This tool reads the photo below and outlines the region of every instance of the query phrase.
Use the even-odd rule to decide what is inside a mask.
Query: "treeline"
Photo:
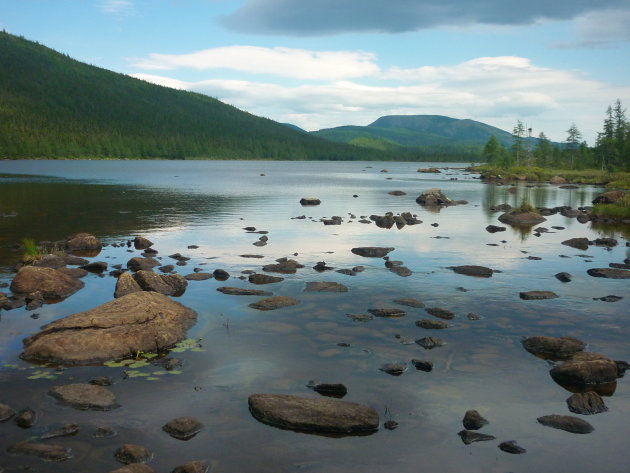
[[[559,145],[551,142],[542,131],[539,135],[537,143],[533,144],[525,138],[529,130],[525,130],[522,122],[518,121],[512,132],[512,144],[509,148],[500,144],[496,137],[492,136],[483,148],[482,160],[493,166],[505,167],[518,166],[536,166],[546,168],[569,169],[600,169],[604,171],[630,171],[630,123],[626,116],[626,111],[618,98],[614,105],[608,107],[606,111],[602,129],[598,134],[595,146],[589,147],[582,139],[582,134],[574,123],[568,128],[566,141]]]
[[[38,44],[0,31],[0,158],[164,158],[179,159],[200,157],[227,159],[250,158],[305,160],[310,159],[346,160],[392,158],[386,153],[328,141],[297,131],[279,123],[252,115],[204,95],[163,87],[79,62]]]

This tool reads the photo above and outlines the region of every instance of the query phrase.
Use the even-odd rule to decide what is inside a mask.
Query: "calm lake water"
[[[523,350],[520,339],[532,335],[573,336],[588,343],[588,349],[618,360],[630,360],[630,281],[589,277],[587,270],[628,259],[630,229],[591,226],[557,214],[540,225],[552,230],[537,237],[530,231],[512,229],[491,235],[484,228],[499,222],[489,206],[506,202],[517,206],[526,195],[535,206],[588,205],[602,189],[588,186],[570,190],[542,184],[508,193],[508,186],[486,185],[460,169],[443,170],[440,175],[415,172],[433,163],[206,161],[0,161],[0,213],[17,212],[17,216],[0,218],[0,283],[10,283],[22,238],[57,240],[80,231],[93,233],[107,244],[125,242],[139,234],[152,240],[164,264],[175,263],[167,255],[178,252],[192,259],[176,270],[184,276],[198,267],[211,272],[219,267],[231,273],[229,281],[191,281],[178,301],[198,312],[198,322],[188,333],[202,348],[173,354],[185,360],[180,374],[163,374],[154,366],[137,369],[143,376],[125,377],[123,369],[102,366],[59,369],[32,365],[19,359],[23,339],[51,321],[111,301],[116,280],[110,276],[87,275],[84,288],[62,302],[31,311],[20,309],[0,313],[0,400],[17,410],[29,406],[39,412],[38,424],[26,431],[9,422],[0,425],[0,471],[105,472],[121,467],[112,454],[123,443],[141,444],[156,452],[150,464],[158,472],[168,472],[181,463],[202,458],[212,463],[214,472],[441,472],[628,472],[630,384],[622,377],[613,395],[604,398],[610,411],[585,418],[596,428],[592,434],[578,435],[538,425],[537,416],[569,413],[565,401],[570,393],[550,379],[550,365]],[[318,397],[306,386],[311,380],[348,386],[346,400],[373,405],[384,420],[394,419],[400,427],[366,436],[336,438],[282,430],[259,423],[248,412],[247,397],[254,393],[282,393]],[[306,266],[282,282],[260,288],[296,298],[300,305],[263,313],[248,307],[257,297],[234,297],[215,291],[221,286],[253,287],[240,274],[288,255]],[[84,382],[101,374],[116,379],[112,389],[122,407],[110,412],[79,411],[59,406],[46,393],[54,385]],[[5,454],[7,446],[69,421],[80,425],[80,434],[50,441],[71,447],[75,458],[60,464]],[[381,307],[397,307],[392,300],[411,297],[422,300],[428,307],[443,307],[457,314],[446,330],[432,331],[416,327],[415,321],[430,317],[423,309],[408,308],[406,317],[356,322],[346,316]],[[465,411],[475,408],[491,422],[479,432],[496,436],[498,440],[464,445],[458,436]],[[183,415],[193,415],[205,424],[205,429],[188,442],[173,439],[161,430],[162,424]],[[382,259],[356,257],[350,250],[359,246],[395,247],[390,255],[414,272],[402,278],[385,268]],[[397,230],[357,222],[362,215],[414,212],[423,223]],[[414,202],[422,191],[439,186],[449,198],[467,200],[469,204],[430,211]],[[378,370],[386,362],[408,362],[415,358],[433,361],[433,372],[409,370],[396,378]],[[584,252],[560,244],[571,237],[615,236],[620,244],[612,249],[592,246]],[[500,271],[487,280],[454,274],[449,265],[480,264]],[[108,245],[93,260],[123,265],[138,252]],[[348,293],[306,293],[306,281],[336,281],[349,287]],[[365,265],[365,271],[354,276],[311,269],[319,260],[336,269]],[[550,290],[559,294],[557,300],[521,301],[519,291]],[[440,336],[447,344],[429,351],[411,341],[427,336]],[[512,456],[496,448],[504,440],[516,440],[528,453]],[[267,247],[251,246],[261,235],[244,232],[246,225],[270,232]],[[93,439],[93,431],[107,425],[119,433],[113,438]],[[319,207],[301,207],[300,197],[320,197]],[[343,225],[326,226],[318,219],[342,215]],[[573,274],[573,282],[563,284],[553,276],[562,271]],[[617,303],[593,300],[609,294],[625,297]],[[260,254],[262,259],[241,258],[241,254]],[[392,190],[403,190],[407,195],[390,196]],[[480,315],[481,320],[468,320],[470,312]]]

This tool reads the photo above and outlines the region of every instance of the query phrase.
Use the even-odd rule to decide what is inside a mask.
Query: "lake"
[[[178,252],[191,259],[176,272],[227,270],[229,281],[190,281],[184,295],[175,299],[198,312],[198,322],[187,334],[198,343],[171,355],[183,359],[182,368],[170,374],[152,365],[137,368],[99,366],[77,367],[36,366],[20,359],[22,340],[46,323],[112,300],[116,278],[91,274],[82,279],[86,287],[64,300],[29,312],[23,308],[0,312],[0,400],[17,410],[31,406],[40,416],[32,429],[21,429],[11,421],[0,424],[0,471],[105,472],[121,467],[112,454],[124,443],[142,444],[156,453],[149,465],[162,473],[190,460],[207,460],[215,472],[472,472],[628,472],[630,386],[624,377],[604,399],[609,411],[582,417],[596,429],[584,436],[542,426],[535,419],[548,414],[571,415],[565,401],[571,394],[549,376],[551,364],[523,350],[522,338],[537,335],[576,337],[588,344],[587,350],[630,362],[630,281],[588,276],[588,268],[604,268],[629,258],[630,228],[586,225],[558,214],[547,217],[545,234],[516,228],[492,234],[484,230],[488,224],[501,225],[489,207],[503,202],[518,206],[525,196],[537,207],[586,206],[604,189],[586,185],[570,190],[547,184],[500,186],[484,183],[462,169],[467,164],[344,162],[191,161],[0,161],[0,214],[17,214],[0,218],[0,283],[10,283],[23,238],[55,241],[77,232],[91,232],[108,245],[90,260],[122,265],[142,252],[121,244],[139,235],[151,239],[164,265],[176,262],[167,256]],[[307,385],[312,381],[344,384],[349,390],[344,400],[370,405],[380,413],[381,428],[372,435],[338,437],[282,430],[259,422],[249,412],[247,398],[255,392],[319,397]],[[58,405],[47,393],[53,386],[87,381],[96,376],[111,376],[120,408],[108,412],[80,411]],[[6,453],[8,446],[68,422],[80,425],[79,434],[49,441],[72,448],[74,458],[59,464]],[[247,306],[258,297],[225,295],[215,290],[223,285],[267,290],[300,300],[298,305],[263,313]],[[253,287],[241,272],[256,271],[282,257],[293,258],[305,266],[279,283]],[[426,330],[414,322],[431,317],[424,309],[396,305],[399,298],[418,298],[428,307],[446,308],[456,314],[445,330]],[[468,409],[477,409],[490,423],[479,431],[497,439],[465,445],[457,434]],[[168,420],[185,415],[195,416],[206,427],[190,441],[175,440],[160,429]],[[383,259],[358,257],[349,250],[364,246],[394,247],[390,259],[402,261],[413,273],[404,278],[385,268]],[[415,213],[423,224],[387,229],[359,222],[360,218],[388,213]],[[449,197],[469,204],[436,209],[424,208],[414,201],[422,191],[438,187]],[[591,246],[585,252],[560,244],[571,237],[616,237],[615,248]],[[348,316],[384,306],[407,310],[405,317],[356,321]],[[449,266],[483,265],[498,271],[490,279],[455,274]],[[306,282],[332,281],[348,286],[348,293],[304,292]],[[547,300],[521,300],[520,291],[551,290],[560,297]],[[528,453],[513,456],[496,448],[504,440],[516,440]],[[384,363],[407,362],[408,370],[398,377],[378,370]],[[365,266],[356,276],[312,269],[321,260],[336,270]],[[440,336],[446,345],[427,350],[412,341],[427,336]],[[267,246],[252,246],[261,235],[243,230],[250,227],[269,232]],[[92,438],[96,427],[112,427],[118,434],[110,438]],[[432,361],[432,372],[415,370],[412,358]],[[299,202],[302,197],[318,197],[322,205],[303,207]],[[417,173],[419,167],[441,166],[441,174]],[[323,225],[321,218],[343,217],[342,225]],[[568,284],[553,276],[562,271],[574,276]],[[624,297],[615,303],[594,300],[609,295]],[[400,424],[394,431],[381,427],[389,419]],[[263,258],[242,258],[253,253]],[[389,195],[398,189],[406,195]]]

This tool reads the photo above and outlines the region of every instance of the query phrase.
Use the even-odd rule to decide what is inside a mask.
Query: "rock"
[[[406,195],[406,193],[402,191],[398,190],[396,190],[388,192],[389,195],[396,196],[401,196]]]
[[[16,415],[16,412],[6,404],[0,403],[0,423],[2,423],[6,422]]]
[[[334,282],[306,282],[305,292],[348,292],[348,288],[341,284]]]
[[[172,470],[171,473],[205,473],[209,470],[209,465],[203,461],[192,461],[179,466]]]
[[[503,212],[507,212],[511,210],[512,208],[512,206],[506,203],[502,203],[504,204],[500,204],[493,206],[490,207],[490,210],[494,212],[500,211]]]
[[[197,314],[192,310],[160,294],[153,292],[136,292],[113,300],[88,311],[77,313],[55,321],[43,327],[42,331],[24,340],[25,349],[21,356],[26,360],[51,362],[72,365],[96,363],[123,358],[139,351],[148,352],[169,348],[185,338],[186,330],[195,323]]]
[[[380,422],[378,414],[372,407],[339,400],[327,399],[313,399],[290,395],[255,394],[250,396],[248,400],[251,413],[257,420],[274,426],[296,430],[320,432],[327,432],[351,434],[377,431]]]
[[[387,429],[390,430],[394,430],[399,426],[398,422],[397,422],[393,420],[389,420],[385,422],[383,426]]]
[[[313,269],[319,272],[321,272],[329,270],[333,270],[335,268],[328,266],[325,265],[327,264],[323,261],[319,261],[321,262],[317,262]]]
[[[250,295],[261,296],[272,295],[272,293],[267,291],[251,289],[247,289],[232,287],[220,287],[216,290],[228,295],[237,295],[252,296]]]
[[[346,316],[352,320],[352,321],[359,322],[365,322],[373,320],[374,316],[369,314],[347,314]]]
[[[423,173],[441,173],[441,172],[438,168],[432,167],[430,168],[420,168],[416,171],[418,172]]]
[[[414,366],[417,370],[428,372],[432,371],[433,367],[433,363],[429,361],[416,359],[412,359],[411,361]]]
[[[279,282],[285,279],[281,277],[272,276],[264,274],[251,274],[248,279],[250,283],[257,284],[269,284]]]
[[[607,411],[608,409],[600,395],[592,391],[581,393],[575,393],[566,400],[568,407],[570,411],[578,414],[587,415],[596,414]]]
[[[580,340],[570,337],[560,337],[560,338],[544,336],[535,336],[524,339],[522,343],[524,348],[529,352],[544,359],[557,360],[567,360],[585,349],[586,344]]]
[[[138,463],[142,463],[148,461],[153,457],[153,453],[147,448],[139,445],[131,444],[122,444],[124,445],[117,449],[114,455],[117,460],[122,463],[127,464]]]
[[[617,364],[612,360],[602,355],[584,352],[575,354],[572,358],[561,364],[552,368],[550,374],[557,383],[563,386],[580,386],[596,384],[606,384],[615,382],[618,376]]]
[[[537,418],[537,421],[542,425],[562,430],[573,433],[584,434],[592,432],[594,429],[592,425],[585,421],[576,417],[561,415],[548,415]]]
[[[136,272],[142,270],[147,271],[151,271],[154,267],[162,265],[159,261],[153,258],[133,257],[128,261],[126,265],[129,270]]]
[[[70,251],[85,250],[96,250],[100,251],[103,245],[96,237],[90,234],[86,233],[78,233],[68,237],[65,243],[66,248]]]
[[[562,184],[566,184],[567,182],[568,181],[564,178],[560,176],[553,176],[549,181],[550,184],[557,184],[555,185]]]
[[[96,262],[91,262],[80,267],[82,269],[86,270],[86,271],[99,274],[107,270],[108,265],[106,262],[98,261]]]
[[[67,436],[71,436],[76,435],[79,431],[79,426],[76,424],[66,424],[58,428],[41,435],[39,438],[43,440],[60,437]]]
[[[526,292],[520,292],[519,295],[521,299],[526,300],[540,300],[557,298],[558,295],[551,291],[528,291]]]
[[[133,242],[135,249],[139,250],[143,250],[151,247],[154,243],[149,240],[141,236],[136,236],[133,241]]]
[[[63,257],[55,254],[46,254],[41,256],[39,259],[35,259],[32,263],[33,266],[42,267],[47,267],[55,269],[59,269],[65,267],[67,263]],[[88,263],[87,262],[82,264]]]
[[[573,281],[572,280],[572,275],[566,272],[561,272],[554,275],[560,281],[565,283]]]
[[[405,277],[412,275],[412,271],[408,268],[404,266],[394,266],[389,268],[390,272],[392,272],[398,275],[398,276]]]
[[[489,225],[485,228],[487,232],[492,233],[501,232],[506,231],[506,227],[499,226],[493,225]]]
[[[29,428],[33,426],[36,422],[38,417],[36,412],[30,408],[24,408],[18,412],[16,418],[15,416],[15,421],[18,426],[22,428]]]
[[[488,424],[488,422],[485,418],[480,415],[478,411],[474,410],[468,410],[465,414],[463,420],[463,424],[466,430],[477,430],[484,426]]]
[[[203,428],[203,424],[193,417],[187,416],[174,419],[170,421],[161,428],[163,430],[173,437],[180,440],[188,440],[194,437]]]
[[[315,385],[311,388],[318,393],[324,396],[338,398],[342,398],[346,395],[348,390],[346,386],[342,384],[332,384],[320,383]]]
[[[62,445],[48,444],[29,442],[21,442],[8,446],[7,452],[14,455],[18,455],[35,456],[44,460],[58,462],[65,461],[72,458],[71,449]]]
[[[503,451],[507,453],[514,454],[522,454],[526,453],[526,449],[523,448],[519,446],[518,445],[515,440],[511,440],[509,441],[505,441],[499,444],[499,448]]]
[[[378,317],[391,318],[395,318],[402,317],[406,315],[406,311],[401,309],[393,308],[378,308],[376,309],[369,309],[368,312]]]
[[[393,215],[390,213],[384,216],[374,215],[370,215],[370,219],[375,222],[376,226],[387,229],[392,228],[395,222]]]
[[[630,272],[629,270],[609,268],[592,268],[586,271],[591,276],[596,277],[616,279],[630,279]]]
[[[168,273],[172,272],[175,268],[175,266],[170,264],[168,265],[161,266],[157,269],[160,271],[164,273]]]
[[[423,192],[416,200],[418,204],[426,206],[446,206],[455,205],[458,203],[445,196],[439,188],[433,188]]]
[[[407,363],[387,363],[380,366],[379,370],[384,372],[393,376],[399,376],[404,373],[407,369]]]
[[[433,319],[424,319],[414,322],[416,326],[426,329],[444,329],[448,328],[448,324],[442,321]]]
[[[486,267],[474,265],[464,265],[460,266],[454,266],[447,268],[452,270],[456,273],[471,276],[487,278],[491,277],[494,271],[491,269]]]
[[[587,250],[589,245],[589,241],[588,238],[583,237],[585,238],[573,238],[563,241],[562,244],[574,248],[581,250]]]
[[[184,276],[184,278],[188,281],[200,281],[207,280],[213,278],[213,274],[201,272],[194,272],[196,273],[191,273]]]
[[[277,309],[292,306],[300,303],[299,301],[293,298],[286,296],[275,296],[260,300],[254,303],[247,305],[252,308],[264,311],[273,310]]]
[[[400,218],[404,220],[404,222],[408,225],[415,225],[420,224],[423,222],[422,221],[418,219],[409,212],[402,212],[400,216]]]
[[[353,254],[365,257],[372,257],[381,258],[385,256],[392,251],[394,251],[394,248],[376,247],[359,247],[355,248],[352,248],[351,251]]]
[[[346,275],[351,276],[355,276],[357,272],[351,269],[341,268],[343,269],[336,270],[335,272]]]
[[[99,427],[93,432],[92,437],[95,438],[111,438],[117,436],[118,434],[115,430],[109,427]]]
[[[113,393],[104,387],[90,384],[69,384],[71,385],[57,386],[48,391],[50,395],[55,398],[62,404],[68,405],[74,408],[82,410],[92,410],[107,411],[119,407],[116,401],[116,398]]]
[[[115,288],[114,298],[119,298],[132,293],[136,292],[140,292],[143,290],[133,277],[130,272],[124,272],[118,277]]]
[[[470,431],[468,430],[463,430],[457,433],[461,438],[464,444],[468,445],[475,442],[495,440],[497,438],[493,436]]]
[[[304,206],[310,206],[319,205],[321,204],[321,200],[317,198],[311,197],[300,198],[300,204]]]
[[[110,386],[114,384],[114,382],[113,378],[106,376],[98,376],[100,377],[95,377],[91,379],[90,379],[89,383],[93,385],[102,386]]]
[[[590,243],[595,245],[596,246],[602,246],[611,248],[616,246],[618,245],[618,241],[616,239],[612,238],[598,238],[591,242]]]
[[[281,259],[277,261],[277,264],[271,264],[263,266],[263,271],[272,272],[276,272],[284,274],[292,274],[296,273],[296,270],[305,267],[296,261],[292,259],[281,258]]]
[[[435,307],[431,308],[425,308],[425,311],[431,315],[442,319],[449,320],[453,319],[455,316],[452,312],[446,309]]]
[[[442,346],[446,343],[445,342],[439,338],[435,337],[425,337],[415,341],[415,343],[421,346],[426,349],[433,349],[433,348]]]
[[[626,195],[626,191],[609,191],[601,194],[595,198],[592,202],[594,204],[614,204]]]
[[[213,271],[213,275],[215,279],[219,281],[223,281],[228,280],[230,276],[228,272],[222,269],[217,269]]]
[[[64,299],[85,286],[82,282],[55,269],[43,267],[25,266],[19,270],[11,283],[10,288],[14,294],[27,294],[35,292],[40,292],[45,299]]]
[[[142,463],[131,463],[108,473],[155,473],[155,470],[149,466]]]
[[[499,216],[498,219],[500,222],[513,225],[521,225],[525,226],[536,225],[547,220],[540,213],[536,211],[523,212],[516,209],[514,209]]]
[[[188,261],[191,259],[188,257],[184,256],[179,253],[175,253],[170,255],[169,256],[169,257],[178,261],[179,262],[183,262]]]
[[[417,308],[421,308],[425,307],[425,304],[421,301],[417,299],[413,298],[400,298],[402,299],[397,299],[393,300],[394,303],[410,307]]]
[[[170,296],[181,296],[185,291],[188,283],[185,278],[178,274],[159,274],[152,271],[138,270],[133,277],[140,287],[145,291],[151,291]]]
[[[472,321],[481,320],[482,317],[480,315],[471,312],[467,314],[467,319]]]

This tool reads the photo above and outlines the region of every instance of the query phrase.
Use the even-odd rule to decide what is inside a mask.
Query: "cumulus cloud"
[[[543,131],[553,139],[562,140],[566,137],[565,131],[573,120],[591,143],[600,128],[605,107],[618,97],[630,99],[630,87],[618,87],[591,79],[576,72],[536,66],[528,58],[509,57],[478,58],[450,66],[428,66],[411,69],[393,68],[376,74],[369,79],[370,84],[347,80],[289,86],[276,83],[249,80],[217,79],[194,82],[174,81],[164,76],[134,75],[148,81],[207,94],[252,113],[282,122],[290,122],[309,130],[345,125],[366,125],[381,116],[403,114],[437,114],[460,118],[471,118],[508,130],[512,129],[517,119],[526,122],[536,133]]]
[[[99,6],[102,12],[117,17],[122,17],[130,15],[133,11],[134,5],[131,1],[127,0],[104,0]]]
[[[588,13],[615,8],[628,10],[628,0],[555,0],[551,2],[547,0],[477,0],[473,2],[469,0],[393,0],[320,0],[316,1],[296,0],[248,0],[240,9],[223,19],[225,25],[240,31],[268,34],[313,35],[334,34],[350,32],[404,32],[446,26],[454,26],[478,24],[511,25],[531,24],[542,19],[559,20],[569,20]]]
[[[191,68],[200,70],[219,69],[229,69],[243,72],[265,74],[301,79],[322,80],[334,80],[361,77],[377,73],[379,69],[375,62],[375,57],[372,53],[349,51],[312,51],[282,47],[269,48],[250,46],[230,46],[209,49],[181,55],[151,54],[146,58],[132,61],[132,66],[147,70],[170,70],[178,68]]]

